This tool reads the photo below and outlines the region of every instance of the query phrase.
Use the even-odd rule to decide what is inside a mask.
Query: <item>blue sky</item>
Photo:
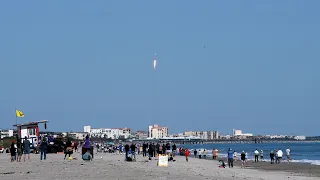
[[[256,134],[290,134],[319,135],[320,103],[320,73],[319,69],[320,25],[319,1],[191,1],[187,0],[181,1],[59,1],[3,1],[0,5],[0,122],[0,128],[11,128],[15,121],[15,107],[26,113],[24,118],[18,122],[25,122],[45,119],[49,120],[48,129],[56,131],[82,131],[85,124],[95,127],[130,127],[136,130],[147,130],[147,126],[155,123],[169,127],[169,132],[182,132],[186,130],[217,130],[223,133],[230,133],[235,128]],[[153,71],[153,57],[158,60],[157,72]]]

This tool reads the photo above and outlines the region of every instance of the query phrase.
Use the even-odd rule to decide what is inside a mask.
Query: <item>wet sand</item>
[[[320,177],[320,166],[318,165],[313,165],[305,163],[289,163],[283,162],[280,164],[272,164],[269,162],[260,161],[256,163],[257,162],[252,161],[248,161],[246,164],[246,168],[251,169],[256,169],[265,171],[270,172],[287,172],[291,174],[296,174],[304,176],[313,177]],[[236,167],[241,167],[241,161],[237,159],[234,163],[235,168]],[[220,159],[224,160],[227,166],[227,159]]]
[[[259,170],[250,168],[242,169],[240,167],[230,168],[218,168],[218,161],[205,160],[190,158],[188,163],[186,162],[184,157],[175,157],[176,162],[170,162],[168,167],[158,167],[156,160],[148,161],[146,157],[138,156],[137,158],[137,162],[124,162],[124,155],[102,154],[96,154],[93,162],[85,162],[80,159],[80,154],[76,152],[74,156],[77,160],[67,161],[69,160],[63,160],[64,155],[48,154],[48,159],[40,162],[39,155],[32,155],[31,162],[9,162],[9,158],[8,154],[0,154],[0,180],[19,180],[23,179],[42,180],[85,180],[94,179],[137,180],[164,180],[168,179],[177,180],[205,180],[209,179],[214,180],[275,180],[273,179],[282,180],[290,178],[292,180],[313,180],[320,179],[317,177],[307,177],[302,174],[289,172],[283,172],[287,170],[274,171],[264,170]],[[268,167],[267,164],[261,166]],[[286,166],[282,165],[284,169]]]

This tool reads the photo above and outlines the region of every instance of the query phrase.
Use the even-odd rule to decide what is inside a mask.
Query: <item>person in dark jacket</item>
[[[129,151],[130,149],[130,147],[127,143],[125,146],[125,157],[127,161]]]
[[[271,150],[270,155],[271,164],[274,164],[275,158],[275,154],[273,150],[272,152]]]
[[[65,156],[64,158],[65,160],[68,154],[70,158],[71,154],[73,154],[73,150],[71,141],[69,139],[66,143],[65,152]]]
[[[147,156],[147,150],[148,144],[144,143],[143,144],[143,157]]]
[[[48,142],[46,137],[43,137],[43,138],[40,144],[40,159],[41,161],[44,157],[44,160],[46,160],[46,156],[48,147]]]
[[[133,142],[130,147],[132,156],[134,159],[135,161],[136,159],[136,146]]]
[[[16,155],[16,150],[15,146],[14,142],[15,144],[14,140],[13,140],[10,147],[11,161],[12,162],[13,162]]]

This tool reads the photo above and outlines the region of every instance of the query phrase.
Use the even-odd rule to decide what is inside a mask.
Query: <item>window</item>
[[[35,129],[28,129],[28,134],[31,135],[36,135]]]

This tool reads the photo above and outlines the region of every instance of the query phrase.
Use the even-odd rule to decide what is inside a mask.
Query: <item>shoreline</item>
[[[280,164],[271,164],[270,162],[264,161],[254,162],[254,160],[248,160],[245,165],[245,169],[255,169],[264,171],[269,172],[285,172],[289,173],[300,174],[309,177],[320,177],[320,166],[307,163],[302,163],[292,162],[288,163],[284,161]],[[241,160],[238,160],[234,161],[234,166],[237,167],[241,168]],[[227,162],[227,158],[220,158],[217,160],[213,160],[214,161],[223,160],[226,164],[228,166]],[[205,160],[211,160],[213,159],[202,159]]]

